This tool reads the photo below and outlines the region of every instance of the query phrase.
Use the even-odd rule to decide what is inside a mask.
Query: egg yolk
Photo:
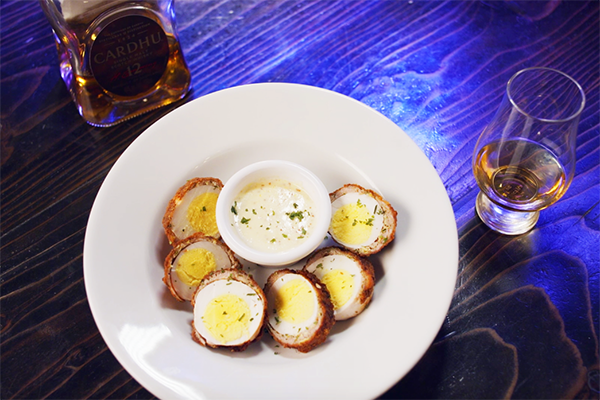
[[[321,279],[321,280],[326,286],[330,293],[334,309],[338,309],[345,305],[352,295],[353,291],[354,279],[351,274],[344,270],[339,269],[335,269],[326,273]]]
[[[209,236],[216,236],[218,233],[218,229],[216,221],[216,205],[218,197],[218,193],[210,192],[205,192],[195,197],[191,202],[187,210],[186,218],[194,230],[198,232],[201,232]]]
[[[216,269],[216,263],[214,254],[208,250],[201,248],[188,249],[180,256],[176,266],[176,271],[177,275],[181,281],[189,286],[198,286],[201,280],[209,273]]]
[[[367,207],[358,200],[356,203],[347,204],[339,208],[335,213],[332,219],[330,226],[331,231],[334,237],[343,243],[354,245],[358,245],[367,241],[370,237],[372,232],[373,226],[374,215],[367,210]]]
[[[223,294],[212,299],[208,304],[202,318],[204,326],[212,336],[223,344],[239,339],[248,334],[250,322],[250,309],[247,303],[243,299],[236,295],[232,294]]]
[[[276,293],[275,302],[275,307],[279,317],[285,321],[292,323],[299,323],[307,320],[312,317],[315,308],[314,295],[312,288],[309,284],[302,279],[293,279],[284,284]]]

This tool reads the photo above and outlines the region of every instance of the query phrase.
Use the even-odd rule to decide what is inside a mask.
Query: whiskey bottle
[[[107,127],[178,100],[185,96],[190,87],[190,74],[182,53],[176,31],[173,4],[173,0],[39,0],[43,10],[53,29],[59,57],[61,75],[82,117],[93,126]]]

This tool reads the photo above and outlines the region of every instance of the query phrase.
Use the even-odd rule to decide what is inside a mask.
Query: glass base
[[[522,212],[509,210],[498,205],[490,200],[480,191],[476,201],[476,210],[478,215],[485,224],[492,229],[500,233],[507,235],[517,235],[525,233],[532,229],[539,219],[539,212]]]

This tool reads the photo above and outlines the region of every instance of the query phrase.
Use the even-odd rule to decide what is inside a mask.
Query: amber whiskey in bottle
[[[91,125],[104,127],[113,125],[183,98],[189,90],[190,74],[181,50],[175,27],[173,0],[40,0],[41,5],[54,31],[59,57],[61,75],[82,117]]]

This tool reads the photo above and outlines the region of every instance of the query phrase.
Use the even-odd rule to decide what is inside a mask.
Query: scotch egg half
[[[174,297],[180,301],[191,300],[194,293],[203,278],[213,271],[228,268],[241,268],[241,264],[230,249],[222,241],[205,235],[201,233],[196,233],[181,241],[177,242],[165,259],[163,281],[167,286]]]
[[[362,312],[372,299],[375,281],[374,268],[368,260],[348,250],[332,246],[321,249],[311,256],[307,261],[304,269],[314,274],[327,288],[330,294],[334,308],[335,319],[339,321],[354,317]]]
[[[333,240],[345,248],[363,256],[367,256],[378,252],[394,239],[397,221],[397,213],[390,204],[385,200],[378,193],[355,184],[347,184],[330,194],[332,209],[332,215],[329,232]]]
[[[206,347],[216,348],[223,347],[228,348],[232,351],[243,351],[253,342],[261,337],[265,320],[267,301],[264,293],[252,277],[242,270],[236,269],[225,269],[211,273],[205,278],[197,289],[192,299],[193,312],[192,331],[193,340]]]
[[[287,348],[294,348],[303,353],[307,353],[325,341],[335,321],[333,307],[328,291],[318,280],[314,275],[307,271],[301,270],[281,269],[270,275],[265,286],[264,291],[267,297],[268,309],[268,318],[266,322],[267,329],[276,342]]]
[[[223,184],[218,178],[194,178],[187,181],[176,193],[174,197],[170,200],[163,218],[163,228],[171,245],[197,232],[200,232],[208,236],[219,238],[220,236],[216,221],[216,215],[215,211],[218,197],[223,185]]]

